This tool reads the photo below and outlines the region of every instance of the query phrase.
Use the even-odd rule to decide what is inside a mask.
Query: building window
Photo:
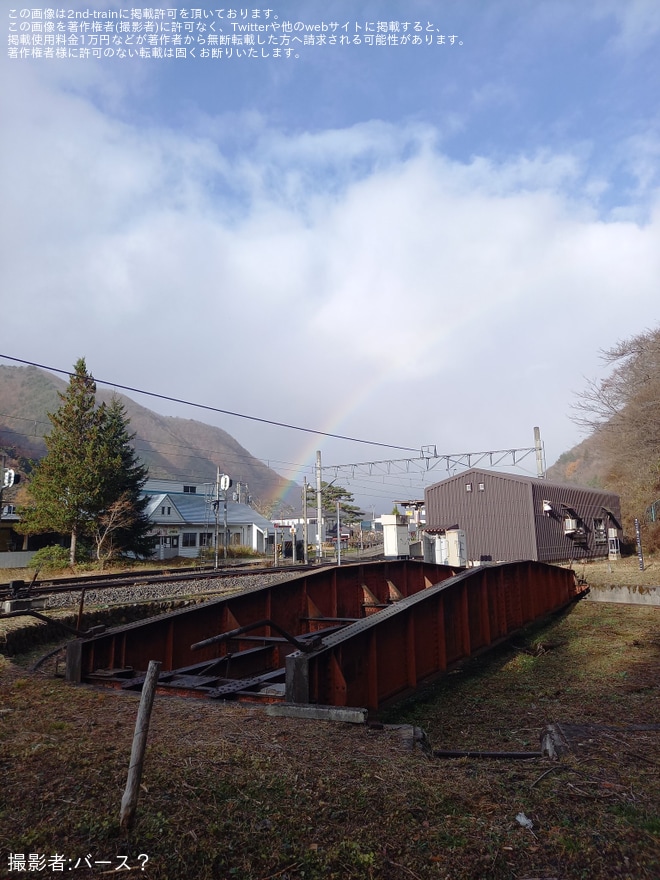
[[[483,482],[479,482],[481,483],[478,483],[478,491],[482,492],[485,491],[485,485]]]
[[[471,482],[465,484],[466,492],[472,492],[472,484]]]
[[[162,506],[161,509],[161,515],[164,516],[168,515],[167,516],[171,515],[171,507],[169,506]]]
[[[178,548],[179,544],[179,536],[161,536],[159,540],[161,546],[166,547],[174,548]]]
[[[213,546],[213,533],[199,533],[199,546],[202,547]]]
[[[184,485],[183,488],[183,493],[190,494],[196,494],[196,486]]]
[[[608,542],[608,538],[606,524],[604,518],[594,518],[593,523],[594,539],[595,545],[606,545]]]
[[[184,532],[182,535],[182,547],[197,547],[197,533],[188,533]]]

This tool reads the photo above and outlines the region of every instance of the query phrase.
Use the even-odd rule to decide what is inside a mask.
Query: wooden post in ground
[[[79,603],[77,622],[77,629],[80,633],[82,629],[84,602],[85,598],[86,588],[82,588]]]
[[[126,787],[121,803],[120,820],[120,826],[122,830],[129,829],[133,823],[138,800],[150,719],[161,663],[160,661],[150,661],[142,691],[134,735]]]

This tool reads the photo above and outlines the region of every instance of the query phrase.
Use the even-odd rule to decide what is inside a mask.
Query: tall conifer
[[[141,495],[148,473],[139,462],[132,446],[133,439],[123,405],[117,397],[108,405],[96,406],[96,384],[87,370],[85,360],[81,358],[76,363],[65,393],[60,394],[61,407],[49,417],[53,427],[46,439],[47,454],[39,464],[29,486],[30,505],[21,511],[21,531],[28,534],[51,532],[71,535],[70,563],[74,565],[79,538],[93,538],[99,559],[121,550],[129,550],[146,556],[152,546],[147,534],[150,527],[145,511],[148,500]]]
[[[98,558],[117,552],[132,552],[139,556],[150,555],[153,548],[153,539],[149,535],[151,524],[146,513],[149,498],[141,494],[148,477],[147,468],[140,463],[133,446],[135,434],[130,432],[130,424],[123,405],[118,397],[113,397],[109,405],[103,408],[101,424],[102,440],[104,447],[102,458],[110,467],[106,477],[102,510],[95,522],[94,535],[96,542]]]
[[[60,393],[61,405],[55,413],[48,415],[53,427],[46,439],[47,454],[37,467],[29,488],[31,503],[28,509],[22,511],[21,531],[29,533],[42,532],[56,532],[71,535],[70,562],[74,564],[78,538],[84,534],[97,511],[102,494],[102,475],[108,466],[100,454],[101,440],[101,416],[95,402],[96,384],[87,370],[85,361],[82,357],[76,363],[66,393]]]

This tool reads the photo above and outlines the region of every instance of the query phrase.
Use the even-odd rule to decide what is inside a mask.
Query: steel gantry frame
[[[536,447],[449,454],[438,454],[434,447],[423,447],[419,456],[411,456],[406,458],[333,465],[323,465],[323,473],[329,472],[335,479],[342,475],[352,478],[359,476],[388,476],[393,474],[424,473],[435,469],[444,464],[448,470],[455,467],[468,468],[477,467],[486,461],[490,467],[497,467],[506,462],[514,467],[530,455],[538,452]]]

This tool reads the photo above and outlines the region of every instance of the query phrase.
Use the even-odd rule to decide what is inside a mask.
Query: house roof
[[[211,504],[207,504],[204,496],[195,494],[166,494],[153,495],[146,509],[147,514],[151,518],[157,517],[159,508],[166,504],[171,505],[177,512],[184,524],[197,525],[209,525],[215,522],[215,514]],[[230,501],[227,505],[227,525],[244,525],[248,523],[254,524],[264,532],[273,532],[273,524],[248,505],[235,503]],[[220,522],[224,522],[224,508],[221,501],[219,511]]]

